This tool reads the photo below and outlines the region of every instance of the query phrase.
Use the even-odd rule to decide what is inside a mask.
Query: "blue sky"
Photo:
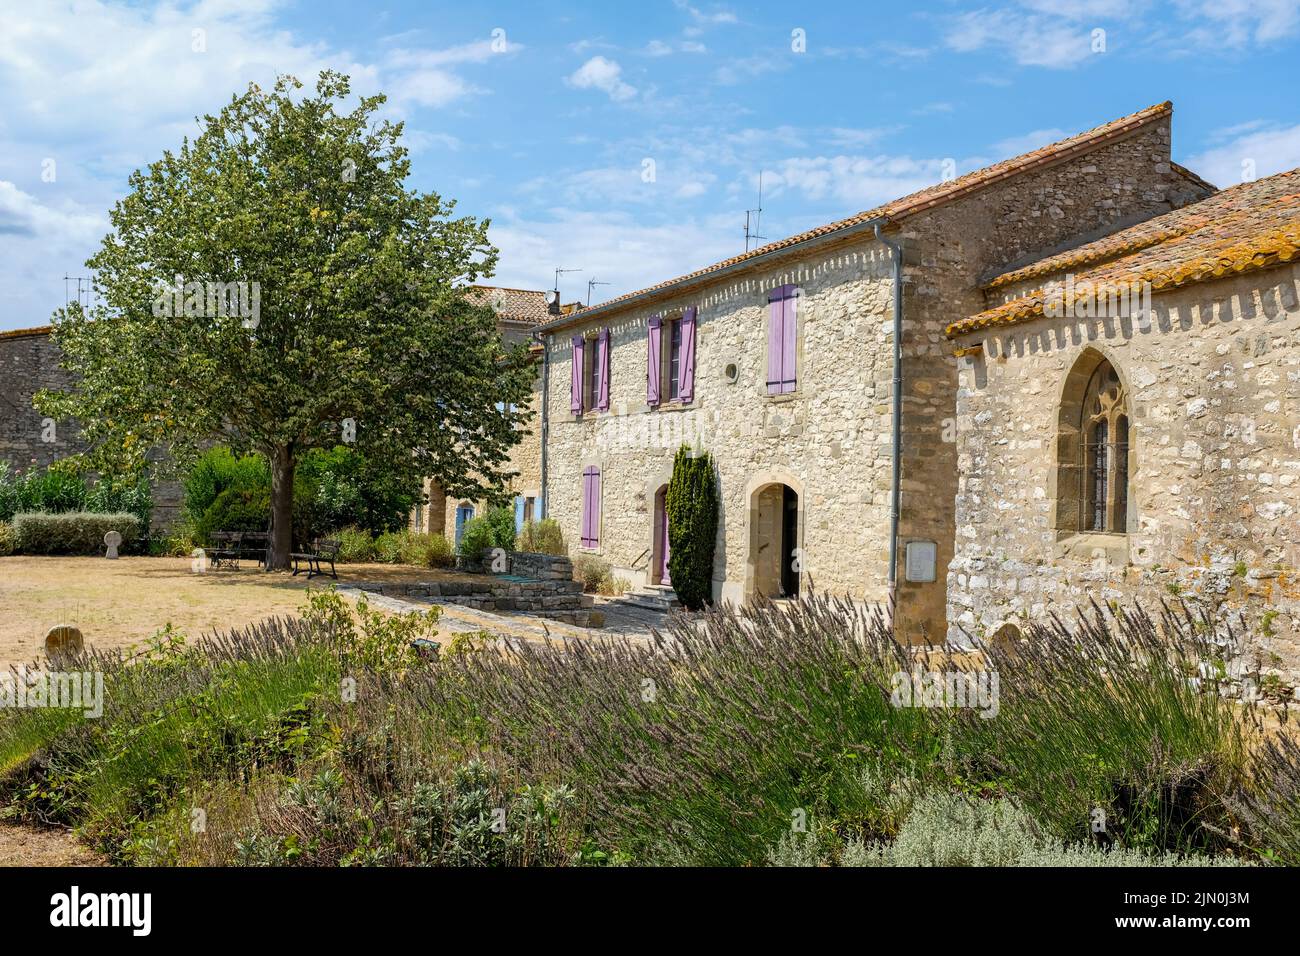
[[[759,171],[765,182],[762,235],[774,240],[941,180],[946,159],[962,173],[1166,99],[1174,100],[1174,158],[1221,186],[1240,182],[1244,163],[1261,176],[1300,165],[1300,111],[1294,91],[1300,28],[1300,0],[992,0],[988,3],[713,3],[682,0],[497,2],[204,0],[196,3],[0,0],[0,330],[44,324],[65,299],[64,275],[82,275],[129,174],[194,130],[194,115],[217,110],[236,90],[284,71],[308,79],[325,66],[352,73],[358,92],[386,92],[389,115],[406,120],[415,186],[458,199],[458,212],[492,219],[491,237],[502,251],[496,284],[547,289],[557,266],[583,270],[561,280],[565,300],[586,298],[588,278],[600,279],[593,301],[677,275],[744,250],[745,209],[755,206]]]

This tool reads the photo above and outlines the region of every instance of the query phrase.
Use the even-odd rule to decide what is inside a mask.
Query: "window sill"
[[[1125,565],[1129,563],[1129,535],[1124,533],[1090,531],[1086,532],[1062,531],[1055,545],[1054,554],[1057,559],[1066,558],[1073,558],[1091,561],[1103,555],[1109,565]]]
[[[777,393],[763,393],[762,397],[772,403],[782,403],[796,400],[803,397],[801,391],[797,390],[793,392]]]

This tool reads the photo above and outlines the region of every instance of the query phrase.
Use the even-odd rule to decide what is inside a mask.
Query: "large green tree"
[[[111,212],[112,231],[92,259],[98,303],[56,312],[54,337],[78,383],[72,390],[39,397],[46,414],[78,420],[96,467],[139,465],[150,448],[163,448],[180,463],[211,438],[266,456],[272,474],[272,567],[287,567],[291,545],[294,472],[304,451],[346,442],[398,476],[433,476],[452,496],[497,498],[507,476],[506,460],[527,410],[532,373],[521,349],[504,348],[491,309],[468,302],[462,290],[496,265],[485,221],[451,215],[455,202],[406,188],[410,166],[400,127],[376,116],[384,97],[360,98],[351,109],[348,78],[323,72],[312,96],[294,78],[282,78],[270,93],[252,85],[215,116],[204,116],[198,136],[129,178],[130,193]]]

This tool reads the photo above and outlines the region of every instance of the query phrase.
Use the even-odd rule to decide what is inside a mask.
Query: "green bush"
[[[374,543],[376,560],[386,563],[399,563],[402,559],[402,553],[404,545],[404,535],[398,532],[386,532],[377,536]]]
[[[713,570],[718,522],[718,502],[713,461],[707,452],[697,454],[684,444],[677,453],[667,493],[666,505],[668,514],[670,549],[669,572],[677,597],[687,609],[698,610],[713,601]]]
[[[373,561],[376,555],[375,541],[369,531],[354,527],[349,527],[341,530],[338,535],[340,543],[340,549],[337,560],[341,563],[357,563]]]
[[[419,497],[418,488],[408,486],[385,470],[371,465],[361,453],[345,446],[307,451],[297,466],[294,482],[294,518],[296,539],[307,540],[335,533],[346,527],[363,528],[372,533],[400,530]],[[270,492],[271,478],[266,459],[258,454],[236,458],[226,446],[215,446],[202,454],[185,479],[185,515],[197,525],[223,492],[232,489]]]
[[[10,521],[18,513],[52,513],[85,512],[108,514],[131,513],[137,517],[140,528],[148,530],[153,506],[150,483],[147,476],[102,476],[89,485],[73,464],[62,460],[44,469],[33,469],[23,474],[14,473],[7,462],[0,462],[0,521]]]
[[[516,520],[513,508],[502,506],[488,510],[485,517],[492,531],[492,546],[508,551],[515,549],[516,531]]]
[[[17,539],[12,525],[7,522],[0,521],[0,556],[12,555],[16,548]]]
[[[271,517],[270,488],[252,488],[228,487],[219,493],[197,524],[196,530],[200,540],[209,544],[214,531],[247,531],[264,532],[269,529]]]
[[[42,555],[88,555],[103,554],[105,550],[103,538],[108,531],[118,531],[122,537],[121,551],[130,550],[137,542],[139,535],[139,520],[131,514],[97,514],[81,512],[71,512],[62,514],[26,513],[14,515],[13,529],[18,551],[25,554]]]
[[[630,584],[625,580],[614,576],[609,562],[596,556],[583,554],[573,559],[574,579],[582,583],[585,592],[609,596],[622,594],[629,590]]]
[[[464,559],[477,560],[482,556],[483,552],[495,546],[493,527],[486,517],[474,517],[465,522],[459,547],[459,553]]]
[[[404,532],[400,556],[402,563],[422,567],[440,568],[454,564],[454,555],[450,542],[443,536],[439,534]]]
[[[539,521],[526,521],[516,543],[516,550],[523,552],[567,556],[569,552],[558,522],[554,519],[547,518]]]
[[[984,800],[943,792],[924,795],[917,800],[894,840],[867,842],[853,838],[841,846],[826,847],[812,828],[785,833],[767,856],[770,866],[819,866],[837,862],[844,867],[1090,867],[1241,866],[1243,862],[1230,856],[1187,856],[1119,848],[1107,849],[1087,843],[1061,843],[1045,835],[1022,809],[1006,799]]]
[[[204,452],[190,469],[184,480],[184,515],[195,523],[200,523],[221,494],[230,489],[250,491],[265,489],[269,496],[270,482],[270,470],[264,457],[257,455],[248,455],[236,458],[227,446],[216,446]],[[266,524],[256,530],[266,531]]]

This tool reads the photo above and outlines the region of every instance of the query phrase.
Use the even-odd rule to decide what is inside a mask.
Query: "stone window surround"
[[[1132,483],[1136,473],[1135,462],[1139,431],[1133,407],[1126,409],[1129,426],[1126,500],[1127,504],[1125,531],[1099,531],[1080,528],[1080,510],[1078,501],[1070,496],[1083,487],[1073,472],[1079,467],[1075,463],[1085,392],[1095,371],[1105,362],[1114,370],[1125,395],[1132,396],[1123,367],[1109,349],[1094,341],[1081,350],[1063,379],[1058,392],[1056,429],[1051,446],[1052,458],[1048,486],[1048,497],[1055,502],[1053,521],[1057,542],[1053,552],[1059,557],[1105,557],[1108,563],[1122,565],[1128,562],[1129,536],[1136,526],[1138,517]]]

